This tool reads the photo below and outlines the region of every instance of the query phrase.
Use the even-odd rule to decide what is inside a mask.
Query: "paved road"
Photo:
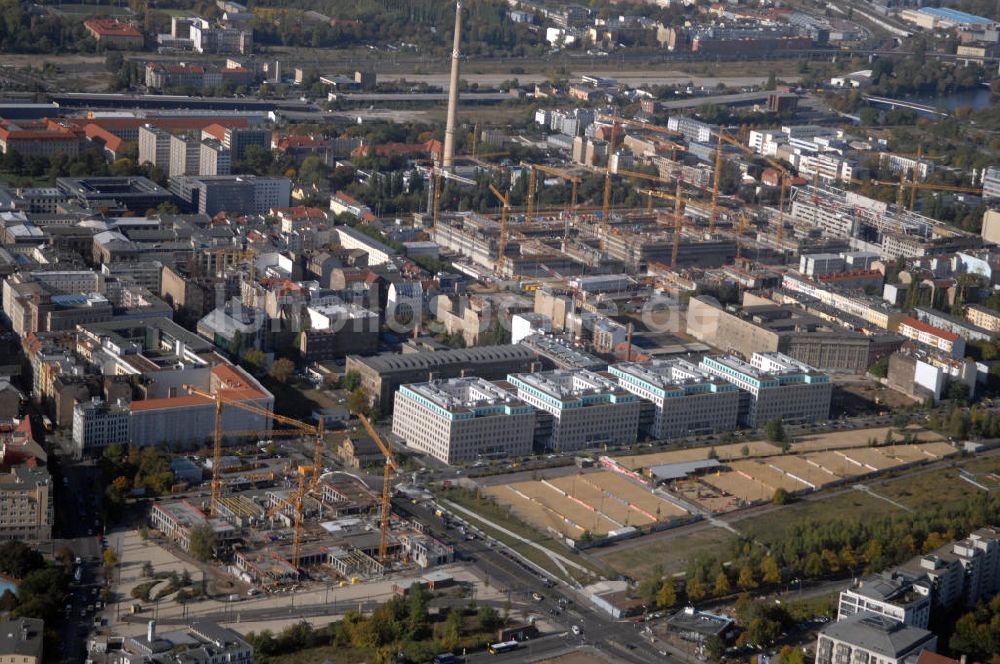
[[[586,644],[613,657],[614,661],[634,663],[676,661],[639,638],[636,623],[616,621],[606,614],[596,610],[584,596],[561,583],[549,588],[538,572],[526,564],[505,548],[496,544],[492,546],[481,538],[471,541],[455,539],[455,533],[426,506],[407,503],[395,506],[398,511],[407,512],[426,524],[433,535],[454,545],[457,557],[474,562],[477,567],[487,574],[491,584],[508,591],[512,597],[528,600],[537,592],[544,600],[534,603],[540,612],[547,613],[546,620],[560,624],[567,630],[576,624],[581,630],[581,636],[569,638],[576,645]],[[568,603],[565,607],[560,606],[560,599]],[[632,645],[635,649],[628,649],[624,644]]]
[[[96,603],[99,598],[102,570],[101,553],[101,534],[103,525],[100,519],[101,489],[93,462],[76,462],[60,447],[58,439],[50,439],[50,452],[58,455],[62,478],[55,488],[55,507],[61,538],[53,542],[53,552],[67,546],[80,560],[80,579],[72,582],[67,603],[69,607],[60,626],[61,646],[59,662],[79,662],[85,659],[85,636],[92,629]]]

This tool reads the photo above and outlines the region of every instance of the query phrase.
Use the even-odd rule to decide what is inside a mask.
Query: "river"
[[[985,86],[942,96],[903,96],[901,99],[927,105],[936,108],[952,111],[960,107],[970,107],[974,110],[981,110],[989,107],[992,103],[990,90]]]

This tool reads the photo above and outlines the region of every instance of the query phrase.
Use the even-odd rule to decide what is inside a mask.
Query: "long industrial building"
[[[501,379],[509,374],[531,370],[536,358],[530,349],[519,345],[500,345],[463,349],[405,354],[386,354],[372,357],[348,356],[345,371],[355,371],[360,375],[362,387],[367,391],[372,404],[386,414],[392,410],[396,391],[402,385],[410,383],[421,383],[433,379],[445,379],[473,375],[490,380]]]
[[[863,373],[881,356],[889,354],[899,347],[902,340],[890,333],[864,334],[838,324],[830,322],[796,307],[767,304],[746,306],[739,308],[724,308],[713,298],[706,296],[691,298],[687,318],[687,333],[701,341],[728,353],[733,353],[749,359],[754,353],[780,352],[821,370]]]

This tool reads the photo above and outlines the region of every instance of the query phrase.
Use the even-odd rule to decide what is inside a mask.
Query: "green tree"
[[[780,660],[781,664],[805,664],[805,658],[802,649],[789,645],[785,645],[780,652]]]
[[[787,438],[781,418],[775,418],[768,421],[765,426],[765,437],[770,442],[781,445],[782,449],[786,449]]]
[[[868,370],[870,374],[878,378],[886,378],[888,374],[890,357],[888,356],[884,356],[877,360]]]
[[[731,590],[731,586],[727,575],[724,569],[718,572],[715,579],[713,590],[714,595],[719,596],[727,595]]]
[[[363,387],[358,387],[349,393],[346,403],[348,410],[352,413],[368,415],[371,409],[368,391]]]
[[[772,503],[775,505],[783,505],[787,504],[788,500],[788,495],[786,490],[782,487],[778,487],[774,492],[772,499]]]
[[[269,371],[269,375],[276,380],[282,383],[287,383],[290,378],[295,374],[295,364],[289,358],[279,358],[273,363]]]
[[[677,594],[674,579],[668,576],[663,582],[656,594],[656,606],[660,609],[665,609],[673,607],[677,602]]]
[[[266,360],[266,356],[262,351],[255,349],[248,349],[242,356],[242,360],[245,367],[249,369],[251,372],[258,373],[263,370]]]
[[[361,377],[360,373],[354,370],[350,370],[345,373],[340,386],[347,391],[352,392],[361,386]]]
[[[686,583],[685,589],[687,597],[693,602],[696,602],[704,598],[706,593],[704,584],[698,577],[689,579]]]
[[[202,524],[191,529],[189,537],[189,553],[197,559],[204,562],[208,560],[214,555],[214,551],[217,544],[217,538],[213,529],[207,524]]]
[[[753,570],[749,564],[745,564],[740,569],[738,577],[737,584],[741,589],[746,590],[752,589],[757,587],[757,583],[754,577]]]
[[[499,614],[493,607],[487,606],[483,606],[478,609],[477,616],[477,621],[480,632],[492,632],[498,629],[502,624],[502,620]]]
[[[763,558],[760,565],[761,577],[764,584],[777,584],[781,582],[782,578],[781,571],[776,559],[772,556],[768,556]]]

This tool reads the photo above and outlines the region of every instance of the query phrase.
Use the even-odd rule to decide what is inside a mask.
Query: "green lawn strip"
[[[635,541],[628,541],[617,547],[591,550],[592,554],[606,564],[621,573],[637,578],[644,578],[657,564],[662,565],[665,572],[669,574],[685,571],[688,561],[704,548],[711,548],[727,550],[735,535],[723,529],[714,527],[689,533],[669,534],[636,546],[628,546]]]
[[[583,557],[578,555],[549,536],[525,524],[491,500],[477,497],[468,491],[452,489],[445,492],[442,497],[455,503],[481,516],[482,519],[475,519],[478,526],[495,538],[545,569],[562,578],[564,575],[557,565],[546,555],[538,549],[494,529],[482,520],[486,519],[514,533],[565,557],[589,569],[598,575],[607,575],[607,570],[602,569]],[[567,571],[580,581],[584,575],[580,571],[566,565]],[[467,518],[466,514],[461,514],[462,518]]]

